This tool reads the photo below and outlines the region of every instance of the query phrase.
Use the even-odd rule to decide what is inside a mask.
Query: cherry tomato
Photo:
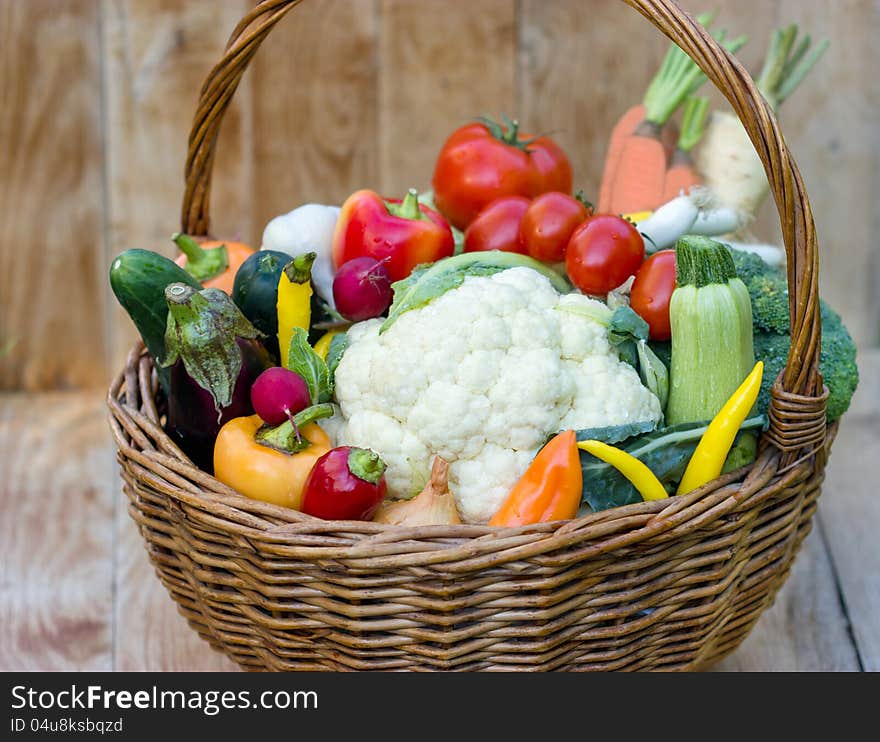
[[[676,263],[674,250],[665,250],[656,253],[647,259],[637,272],[631,291],[631,308],[649,324],[650,338],[657,341],[669,340],[671,336],[669,309],[671,297],[676,285]]]
[[[527,253],[535,259],[547,262],[558,263],[564,261],[567,244],[573,232],[590,214],[584,203],[564,193],[554,191],[540,195],[531,203],[524,216],[520,226],[520,240]]]
[[[630,222],[618,216],[605,214],[590,217],[573,232],[566,250],[566,270],[572,283],[586,294],[603,295],[621,285],[638,270],[644,259],[645,250],[643,238]]]
[[[464,236],[464,252],[471,252],[496,250],[526,254],[520,240],[520,224],[530,204],[529,199],[519,196],[510,196],[495,200],[484,208],[466,230]]]
[[[437,160],[433,177],[434,203],[452,225],[464,230],[484,207],[497,198],[514,195],[532,198],[549,191],[571,192],[572,186],[572,168],[567,156],[553,140],[547,137],[539,137],[533,140],[528,135],[520,134],[516,123],[508,121],[506,126],[489,121],[462,126],[446,140]]]

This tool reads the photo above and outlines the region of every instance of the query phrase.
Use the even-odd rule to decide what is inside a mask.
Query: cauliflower
[[[386,461],[389,495],[403,499],[417,494],[427,482],[433,457],[438,454],[450,463],[450,487],[464,522],[487,523],[550,435],[560,431],[661,419],[660,401],[641,383],[635,369],[620,360],[606,338],[606,327],[589,316],[594,300],[578,295],[560,296],[545,277],[528,268],[514,268],[489,276],[467,277],[461,285],[420,308],[404,313],[380,336],[381,319],[355,324],[349,331],[350,344],[336,371],[336,396],[342,416],[331,425],[340,445],[370,447]],[[581,312],[558,310],[564,304]]]

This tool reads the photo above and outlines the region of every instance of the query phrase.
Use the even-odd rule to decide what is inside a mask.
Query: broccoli
[[[823,303],[821,308],[822,328],[822,338],[820,360],[820,370],[825,384],[829,390],[827,405],[827,418],[830,423],[839,419],[848,408],[859,380],[855,345],[840,316]],[[757,331],[754,336],[754,347],[756,359],[764,360],[765,365],[764,376],[758,402],[759,409],[766,411],[770,398],[770,388],[785,365],[790,345],[790,335]]]
[[[756,332],[760,330],[786,335],[790,334],[789,296],[786,276],[780,271],[769,266],[757,255],[737,250],[732,250],[738,277],[744,282],[749,292],[752,304],[753,325]]]
[[[765,367],[761,391],[757,403],[757,410],[765,414],[769,405],[771,387],[785,365],[790,345],[790,326],[787,279],[783,273],[769,266],[757,255],[734,250],[733,255],[738,274],[748,288],[752,304],[755,358],[764,361]],[[829,390],[827,417],[829,423],[839,419],[848,408],[859,379],[855,345],[840,316],[824,302],[820,300],[820,312],[822,324],[822,341],[820,359],[820,371]],[[671,354],[668,343],[651,343],[653,350],[668,366]]]

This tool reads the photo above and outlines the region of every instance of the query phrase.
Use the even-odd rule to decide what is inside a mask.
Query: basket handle
[[[624,0],[691,56],[727,99],[741,120],[764,165],[780,218],[787,257],[792,343],[786,366],[773,388],[770,410],[770,428],[766,436],[792,460],[803,447],[816,448],[816,440],[824,440],[826,393],[818,370],[821,332],[818,295],[818,250],[812,211],[799,170],[788,150],[774,113],[743,66],[725,50],[696,21],[671,0]],[[303,0],[263,0],[248,12],[231,34],[223,57],[211,70],[201,91],[189,139],[182,213],[182,230],[191,235],[207,235],[209,227],[209,205],[211,176],[219,130],[225,112],[247,66],[272,27]]]

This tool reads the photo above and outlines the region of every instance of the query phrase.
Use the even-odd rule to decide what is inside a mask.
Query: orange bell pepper
[[[331,441],[325,432],[314,422],[301,426],[298,431],[303,444],[311,444],[301,450],[290,453],[257,442],[258,432],[263,424],[258,415],[231,419],[221,428],[214,446],[214,474],[217,479],[249,498],[299,510],[301,506],[306,481],[317,460],[332,448]],[[291,424],[283,423],[276,431]]]
[[[577,513],[582,497],[582,473],[575,432],[570,430],[558,434],[539,452],[521,478],[515,485],[502,505],[490,521],[489,525],[511,527],[573,518]]]
[[[232,295],[235,275],[242,264],[255,251],[246,244],[237,242],[209,240],[199,242],[186,234],[176,233],[171,237],[182,253],[174,260],[206,288],[218,288]]]

